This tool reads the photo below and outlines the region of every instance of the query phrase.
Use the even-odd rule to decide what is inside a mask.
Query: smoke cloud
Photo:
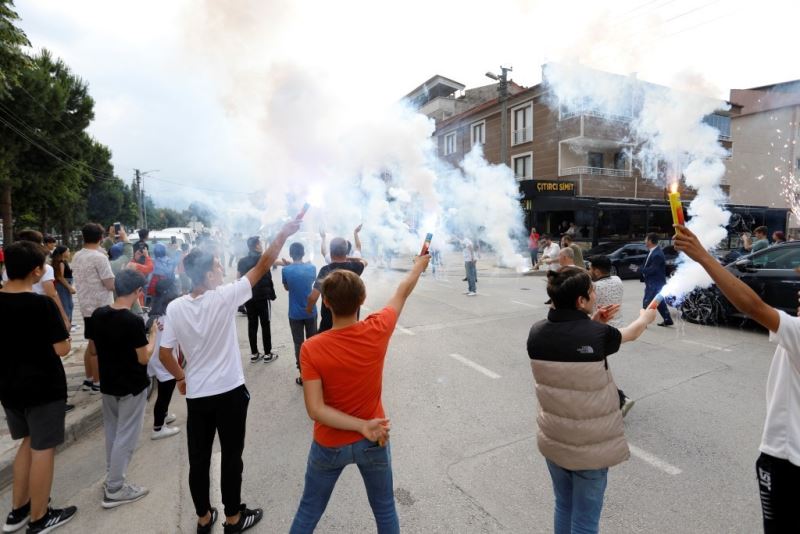
[[[463,237],[484,242],[496,252],[500,263],[522,269],[524,258],[516,252],[525,237],[518,187],[510,168],[488,165],[479,148],[469,153],[459,169],[440,161],[432,136],[434,122],[410,109],[398,99],[390,103],[370,96],[368,83],[377,83],[361,73],[342,73],[290,55],[295,36],[281,36],[280,25],[268,19],[271,14],[279,21],[291,15],[291,4],[273,3],[266,14],[250,2],[226,3],[208,2],[187,21],[187,52],[191,50],[191,60],[200,62],[218,87],[230,120],[236,124],[241,150],[251,162],[258,178],[249,182],[226,176],[224,185],[253,191],[251,197],[236,201],[217,199],[214,206],[228,231],[255,232],[251,222],[256,219],[265,233],[296,213],[306,200],[313,206],[305,218],[304,231],[349,237],[355,226],[364,223],[361,235],[366,255],[396,254],[409,255],[418,252],[426,232],[434,232],[434,246],[443,247]]]
[[[687,224],[708,250],[716,246],[728,235],[725,227],[731,214],[722,208],[725,196],[719,185],[726,169],[721,159],[728,153],[718,142],[719,131],[703,122],[704,117],[716,111],[728,109],[727,103],[705,96],[710,90],[698,75],[685,74],[679,77],[672,88],[645,83],[632,76],[623,76],[604,73],[573,63],[547,64],[545,71],[545,81],[552,92],[551,106],[560,106],[565,111],[593,111],[628,122],[631,126],[628,141],[632,147],[630,154],[643,177],[665,187],[681,178],[697,192],[688,209],[691,219]],[[666,296],[681,298],[696,287],[707,287],[713,282],[700,266],[682,255],[676,272],[662,292]]]

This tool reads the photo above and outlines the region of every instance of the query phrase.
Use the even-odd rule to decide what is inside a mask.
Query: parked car
[[[612,261],[611,275],[616,275],[623,279],[638,279],[642,268],[648,256],[649,250],[642,242],[624,244],[618,243],[605,243],[591,249],[583,254],[586,260],[595,255],[605,255]],[[672,245],[662,247],[666,262],[666,275],[670,277],[675,270],[678,253]]]
[[[800,290],[800,274],[796,271],[800,266],[800,242],[787,242],[742,257],[725,267],[726,269],[753,289],[766,303],[791,315],[796,315],[798,303],[798,290]],[[683,318],[690,322],[702,324],[719,324],[733,318],[746,319],[746,316],[734,308],[714,285],[709,288],[695,290],[684,299],[680,306]]]

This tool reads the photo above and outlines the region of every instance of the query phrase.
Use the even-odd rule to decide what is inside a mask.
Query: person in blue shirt
[[[299,372],[300,369],[300,349],[304,341],[317,333],[317,311],[315,305],[310,313],[306,309],[308,296],[309,296],[316,278],[316,268],[312,263],[303,263],[304,247],[299,241],[290,245],[290,256],[293,262],[282,269],[282,280],[284,287],[289,293],[289,308],[288,312],[290,327],[294,344],[296,363]],[[302,385],[302,379],[299,375],[295,381],[297,385]]]

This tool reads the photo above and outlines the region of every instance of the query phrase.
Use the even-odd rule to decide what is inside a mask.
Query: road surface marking
[[[673,476],[681,474],[682,470],[639,448],[629,443],[630,453],[654,467],[668,474]]]
[[[396,325],[396,330],[408,335],[413,336],[416,334],[412,331],[407,328],[403,327],[399,325]]]
[[[500,375],[482,366],[459,354],[453,353],[449,354],[449,356],[454,359],[493,379],[496,379],[500,378]]]
[[[515,300],[511,300],[511,302],[517,304],[530,307],[533,308],[538,308],[541,306],[537,305],[531,304]]]
[[[711,349],[720,351],[731,352],[731,349],[703,343],[691,340],[681,339],[680,341],[686,343],[700,346]]]

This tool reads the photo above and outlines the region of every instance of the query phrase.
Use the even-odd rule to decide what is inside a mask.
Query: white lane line
[[[500,378],[500,375],[482,366],[459,354],[453,353],[449,354],[449,356],[454,359],[493,379],[496,379]]]
[[[511,300],[511,302],[517,304],[533,308],[540,308],[540,306],[538,305],[531,304],[515,300]]]
[[[629,443],[630,453],[654,467],[668,474],[673,476],[681,474],[682,470],[655,456]]]
[[[396,325],[396,330],[397,330],[407,335],[414,336],[416,333],[406,328],[399,325]]]
[[[681,339],[682,342],[695,345],[700,346],[714,350],[729,352],[731,352],[731,349],[726,348],[695,341],[683,339]]]
[[[214,495],[218,490],[219,492],[218,488],[221,488],[221,451],[217,451],[212,454],[211,461],[211,467],[210,490]]]

